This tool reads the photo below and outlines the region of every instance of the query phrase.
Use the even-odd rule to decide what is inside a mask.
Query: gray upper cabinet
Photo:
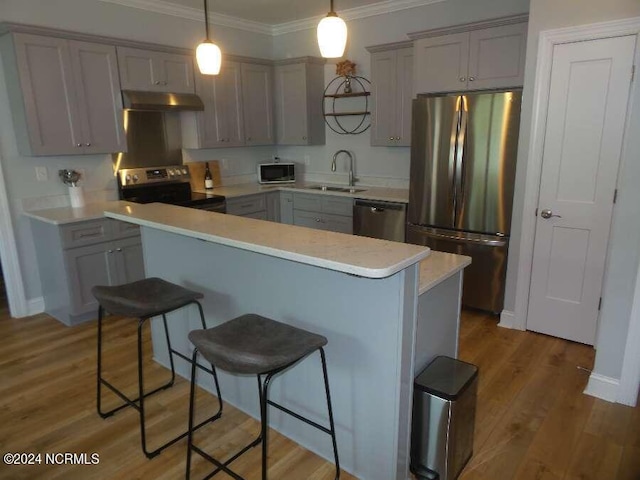
[[[244,120],[242,108],[242,89],[240,64],[236,62],[225,62],[224,66],[219,75],[215,76],[196,74],[196,90],[202,99],[206,110],[197,113],[197,122],[198,138],[196,142],[199,148],[211,148],[244,145]]]
[[[273,82],[272,77],[273,71],[271,66],[258,64],[241,63],[242,75],[242,91],[245,138],[246,145],[252,146],[257,145],[270,145],[274,143],[273,111]]]
[[[202,98],[205,108],[203,112],[187,113],[182,116],[183,135],[183,144],[185,148],[210,148],[267,145],[274,144],[272,76],[272,67],[269,65],[240,62],[225,58],[220,74],[215,76],[196,74],[196,93]]]
[[[372,100],[372,122],[371,145],[378,146],[410,146],[411,137],[411,103],[413,96],[413,47],[394,48],[394,49],[374,52],[371,56]]]
[[[471,90],[510,87],[519,87],[523,85],[526,45],[527,23],[520,22],[488,28],[477,29],[465,32],[419,38],[414,42],[415,52],[415,93],[422,93]]]
[[[318,145],[325,144],[325,126],[322,108],[324,86],[324,60],[308,57],[297,61],[288,60],[285,64],[277,64],[274,69],[275,85],[275,110],[277,137],[277,145]]]
[[[122,88],[126,90],[136,90],[181,93],[195,93],[194,83],[193,59],[189,56],[156,51],[124,47],[118,47],[117,50]]]
[[[14,33],[3,38],[2,43],[6,74],[19,151],[25,155],[46,155],[109,153],[127,150],[124,135],[122,106],[115,48],[111,46],[22,33]]]

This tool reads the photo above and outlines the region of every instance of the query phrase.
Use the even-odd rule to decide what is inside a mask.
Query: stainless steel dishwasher
[[[402,203],[377,201],[360,200],[356,200],[354,205],[353,228],[354,235],[358,235],[401,242],[405,242],[406,214],[406,204]]]

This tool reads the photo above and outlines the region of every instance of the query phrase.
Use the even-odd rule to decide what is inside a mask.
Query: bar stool
[[[167,325],[166,314],[192,304],[197,305],[202,325],[206,328],[203,310],[198,300],[204,297],[201,293],[187,289],[158,278],[149,278],[117,286],[93,286],[92,293],[99,303],[98,318],[97,363],[97,411],[102,418],[107,418],[125,407],[131,407],[139,411],[142,449],[147,458],[152,458],[168,447],[189,434],[188,430],[150,452],[147,448],[145,420],[145,404],[144,399],[160,391],[172,387],[175,380],[175,370],[173,354],[191,363],[191,358],[172,348]],[[102,331],[103,315],[105,311],[121,316],[138,318],[137,343],[138,396],[134,400],[130,398],[102,377]],[[167,383],[145,394],[143,382],[142,329],[146,319],[162,315],[170,362],[171,378]],[[102,411],[101,405],[102,395],[101,389],[102,385],[106,386],[125,402],[106,412]],[[189,430],[195,430],[221,416],[222,406],[220,402],[218,412],[194,427],[190,424]],[[212,374],[218,394],[220,399],[218,379],[214,368],[209,369],[201,365],[196,366]]]
[[[262,443],[262,480],[267,480],[267,435],[268,429],[267,406],[270,405],[330,435],[332,440],[336,470],[335,479],[339,480],[340,470],[324,348],[328,341],[325,337],[254,314],[246,314],[209,329],[191,331],[188,336],[195,347],[192,360],[188,445],[186,468],[186,479],[190,478],[191,453],[194,451],[215,465],[216,469],[204,478],[210,478],[221,471],[238,480],[245,480],[231,469],[227,466],[248,450]],[[195,378],[196,372],[195,368],[198,352],[211,364],[214,371],[218,368],[234,374],[255,374],[258,380],[261,421],[261,430],[258,437],[224,462],[217,460],[193,444],[193,426]],[[268,389],[273,376],[287,369],[300,360],[319,350],[321,359],[328,412],[329,429],[268,399]],[[223,400],[218,396],[221,405]]]

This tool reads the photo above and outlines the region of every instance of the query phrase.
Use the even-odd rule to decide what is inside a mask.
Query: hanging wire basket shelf
[[[339,76],[330,81],[324,91],[323,108],[323,114],[325,122],[332,131],[341,135],[360,134],[369,129],[371,124],[369,107],[370,81],[361,76],[349,75],[347,76]],[[348,101],[349,110],[340,110],[339,107],[345,104],[344,99],[358,99],[358,102]],[[343,117],[350,118],[351,120],[341,119]]]

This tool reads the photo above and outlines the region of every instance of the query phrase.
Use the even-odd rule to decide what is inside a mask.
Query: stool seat
[[[147,318],[182,307],[195,300],[203,298],[203,294],[166,281],[159,278],[153,277],[118,286],[94,286],[91,291],[102,307],[110,313],[130,317]]]
[[[213,328],[191,331],[188,336],[190,340],[207,361],[215,366],[232,373],[247,374],[259,374],[269,372],[288,365],[304,357],[327,344],[327,339],[323,336],[269,319],[256,314],[246,314]]]

